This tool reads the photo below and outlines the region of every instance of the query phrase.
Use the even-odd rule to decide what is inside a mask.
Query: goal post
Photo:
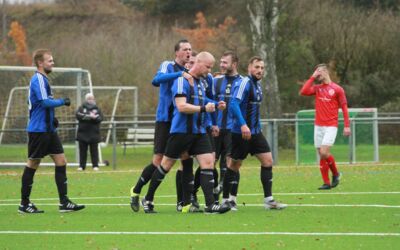
[[[331,149],[332,154],[334,155],[337,162],[346,162],[350,163],[365,162],[379,162],[379,156],[378,122],[377,120],[378,114],[377,108],[349,108],[349,116],[351,123],[351,136],[347,137],[343,136],[343,116],[341,110],[339,112],[339,125],[335,143]],[[301,110],[296,113],[296,164],[315,164],[319,161],[317,153],[314,146],[314,126],[315,112],[314,108],[309,110]]]
[[[102,151],[100,145],[106,146],[111,138],[111,133],[110,122],[125,120],[136,121],[138,116],[138,91],[136,86],[93,86],[91,81],[90,72],[86,70],[78,68],[53,68],[53,72],[49,75],[49,79],[53,93],[56,98],[68,97],[72,100],[71,107],[64,106],[56,109],[56,116],[60,123],[58,133],[63,143],[70,166],[77,166],[79,161],[79,151],[78,144],[75,140],[77,126],[77,122],[75,116],[75,112],[84,100],[85,94],[90,92],[94,93],[99,108],[103,110],[104,120],[101,127],[102,143],[99,143],[99,162],[103,166]],[[0,90],[3,94],[4,98],[0,98],[0,149],[23,148],[24,154],[18,154],[17,159],[0,159],[0,166],[16,166],[25,165],[26,153],[27,135],[25,131],[29,116],[29,112],[27,102],[30,78],[37,69],[33,67],[18,67],[0,66]],[[46,158],[43,165],[52,165]]]

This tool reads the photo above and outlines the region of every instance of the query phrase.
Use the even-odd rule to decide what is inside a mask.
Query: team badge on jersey
[[[225,90],[226,94],[230,94],[231,84],[228,84],[226,88],[226,92]]]
[[[329,89],[328,93],[331,97],[332,96],[335,94],[335,90],[333,89]]]

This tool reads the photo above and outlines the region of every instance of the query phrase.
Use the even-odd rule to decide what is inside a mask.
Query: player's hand
[[[63,98],[64,102],[65,107],[66,106],[70,106],[71,103],[70,98],[66,97],[67,98]]]
[[[219,135],[219,127],[215,125],[214,124],[211,128],[211,135],[214,137],[218,137]]]
[[[351,135],[351,131],[350,127],[344,127],[343,131],[343,135],[346,136],[350,136]]]
[[[315,78],[316,78],[321,75],[321,72],[319,68],[318,68],[313,72],[312,77]]]
[[[215,110],[215,104],[210,102],[205,105],[206,111],[207,112],[214,112]]]
[[[225,110],[226,108],[226,103],[223,101],[219,101],[218,104],[218,109],[221,110]]]
[[[242,125],[241,128],[242,138],[245,140],[250,140],[251,138],[251,132],[248,126],[245,124],[246,125]]]
[[[194,84],[194,80],[192,76],[193,75],[188,74],[190,73],[184,72],[183,72],[182,76],[186,79],[187,79],[189,83],[193,86]]]

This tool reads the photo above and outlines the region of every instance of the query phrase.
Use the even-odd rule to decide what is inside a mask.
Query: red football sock
[[[330,185],[329,172],[329,167],[326,161],[321,159],[320,162],[320,170],[322,177],[324,183]]]
[[[329,167],[333,175],[334,176],[338,176],[338,172],[335,161],[334,157],[331,154],[326,160],[327,164]]]

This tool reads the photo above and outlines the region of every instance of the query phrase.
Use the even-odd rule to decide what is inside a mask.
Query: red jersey
[[[337,84],[333,82],[326,84],[313,84],[315,78],[311,77],[303,86],[299,94],[308,96],[315,95],[315,108],[316,112],[315,121],[315,125],[322,126],[338,126],[338,114],[339,108],[343,108],[342,109],[344,120],[345,128],[350,126],[349,119],[347,107],[347,100],[345,94],[344,89]]]

